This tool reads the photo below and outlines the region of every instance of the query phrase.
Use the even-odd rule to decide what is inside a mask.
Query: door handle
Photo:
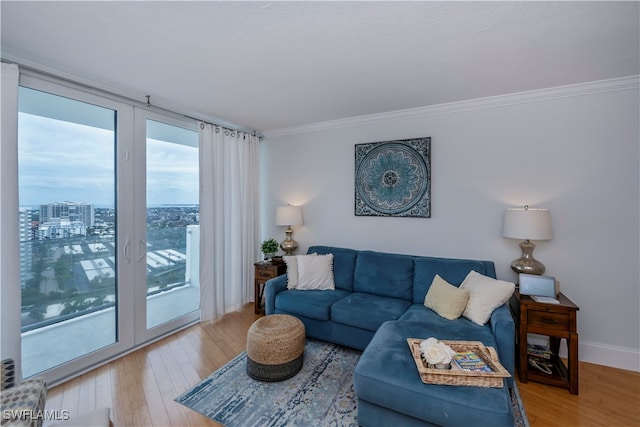
[[[130,251],[130,241],[128,237],[123,247],[123,254],[125,262],[125,263],[129,264],[131,262]]]
[[[138,244],[139,242],[138,253],[137,262],[140,262],[145,257],[146,253],[146,242],[142,239],[140,238]]]

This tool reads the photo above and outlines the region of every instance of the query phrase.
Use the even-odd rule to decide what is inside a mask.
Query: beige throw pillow
[[[459,318],[465,309],[469,298],[469,291],[452,285],[447,282],[438,275],[436,275],[433,280],[431,285],[425,297],[424,304],[426,307],[431,309],[441,316],[451,320]]]
[[[512,295],[515,289],[515,283],[499,280],[471,271],[466,277],[460,287],[462,289],[466,289],[470,292],[469,296],[469,300],[465,309],[462,315],[479,325],[484,325],[489,319],[494,310],[507,302]]]

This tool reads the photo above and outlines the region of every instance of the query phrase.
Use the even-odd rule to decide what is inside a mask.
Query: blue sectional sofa
[[[515,357],[515,325],[506,304],[494,310],[488,323],[481,327],[462,316],[455,320],[447,320],[423,305],[426,293],[436,274],[451,284],[459,286],[471,270],[495,278],[495,265],[489,261],[424,257],[323,246],[311,246],[307,253],[332,254],[335,290],[287,290],[287,275],[280,276],[267,282],[265,292],[266,314],[291,314],[303,322],[309,337],[364,350],[354,372],[354,384],[358,400],[358,420],[361,426],[416,425],[476,425],[513,426],[514,422],[509,390],[513,385]],[[407,343],[406,338],[427,338],[432,336],[439,339],[480,341],[496,349],[502,364],[512,376],[502,388],[492,388],[425,384],[421,381]]]

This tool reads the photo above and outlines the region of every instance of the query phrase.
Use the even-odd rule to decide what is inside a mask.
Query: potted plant
[[[273,238],[271,238],[262,242],[261,246],[261,250],[264,255],[265,255],[265,259],[270,259],[275,256],[278,250],[279,246],[278,242]]]

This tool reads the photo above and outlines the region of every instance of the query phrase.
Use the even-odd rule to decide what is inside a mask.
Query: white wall
[[[551,209],[553,240],[538,243],[534,255],[547,266],[546,274],[559,278],[561,290],[579,306],[580,360],[640,371],[640,304],[639,115],[638,77],[629,78],[472,101],[272,132],[261,145],[262,205],[262,238],[284,239],[283,227],[275,226],[275,207],[289,203],[303,206],[304,226],[295,227],[294,237],[300,244],[299,254],[314,243],[409,254],[494,260],[499,278],[515,281],[517,277],[508,266],[519,254],[518,241],[501,237],[503,209],[527,205]],[[432,137],[432,218],[354,217],[354,144],[426,136]]]

